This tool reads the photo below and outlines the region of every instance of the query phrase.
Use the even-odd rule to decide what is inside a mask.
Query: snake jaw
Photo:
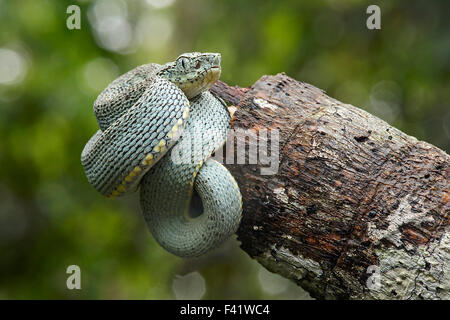
[[[213,67],[215,68],[210,68],[202,72],[192,74],[188,74],[182,79],[173,80],[171,81],[181,89],[188,99],[190,99],[196,96],[205,91],[209,90],[212,86],[219,78],[221,73],[221,69],[217,67]]]

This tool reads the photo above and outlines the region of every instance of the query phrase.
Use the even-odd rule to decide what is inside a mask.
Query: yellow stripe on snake
[[[221,74],[220,53],[195,53],[181,54],[175,61],[164,65],[148,64],[137,67],[116,79],[99,95],[94,104],[94,112],[100,128],[87,143],[81,155],[81,161],[89,182],[102,194],[109,197],[116,197],[140,190],[141,208],[150,231],[158,243],[169,252],[182,257],[192,257],[199,256],[218,246],[237,230],[242,212],[242,198],[235,180],[224,166],[209,156],[225,143],[230,126],[230,116],[224,103],[208,91]],[[200,215],[192,214],[194,192],[200,197],[203,209]]]

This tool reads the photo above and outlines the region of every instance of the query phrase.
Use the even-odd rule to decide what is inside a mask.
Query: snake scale
[[[236,231],[242,215],[242,198],[237,183],[229,172],[222,164],[211,158],[212,154],[225,143],[230,126],[230,116],[224,103],[209,92],[212,85],[219,77],[221,72],[221,54],[193,52],[180,55],[175,61],[164,64],[148,64],[137,67],[114,80],[98,97],[94,103],[94,112],[100,129],[88,141],[81,154],[81,161],[89,182],[102,194],[108,197],[114,197],[132,193],[139,189],[141,208],[150,231],[158,243],[169,252],[182,257],[194,257],[199,256],[218,246]],[[192,214],[195,194],[201,199],[202,208],[200,214]]]

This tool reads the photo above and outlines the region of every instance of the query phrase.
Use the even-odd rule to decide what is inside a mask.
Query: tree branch
[[[245,251],[268,269],[294,281],[316,298],[373,299],[450,299],[449,262],[450,258],[449,213],[449,155],[436,147],[407,135],[378,118],[362,110],[329,97],[322,91],[308,84],[299,82],[283,74],[264,76],[248,89],[230,86],[218,81],[210,91],[237,107],[232,119],[233,129],[279,130],[279,168],[275,175],[262,175],[260,169],[268,166],[259,160],[257,164],[225,164],[238,182],[244,199],[243,218],[237,234]],[[246,163],[250,158],[247,150]]]

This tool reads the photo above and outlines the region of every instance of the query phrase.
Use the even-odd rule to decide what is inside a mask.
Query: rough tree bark
[[[318,299],[450,299],[450,274],[449,195],[449,156],[438,148],[409,136],[376,117],[351,105],[337,101],[311,85],[299,82],[283,74],[264,76],[248,89],[231,87],[219,81],[212,89],[213,93],[236,107],[232,121],[233,129],[252,129],[259,133],[262,129],[279,130],[279,169],[275,175],[262,175],[260,169],[266,164],[226,164],[240,186],[244,201],[242,222],[237,233],[243,250],[268,269],[294,281]]]

